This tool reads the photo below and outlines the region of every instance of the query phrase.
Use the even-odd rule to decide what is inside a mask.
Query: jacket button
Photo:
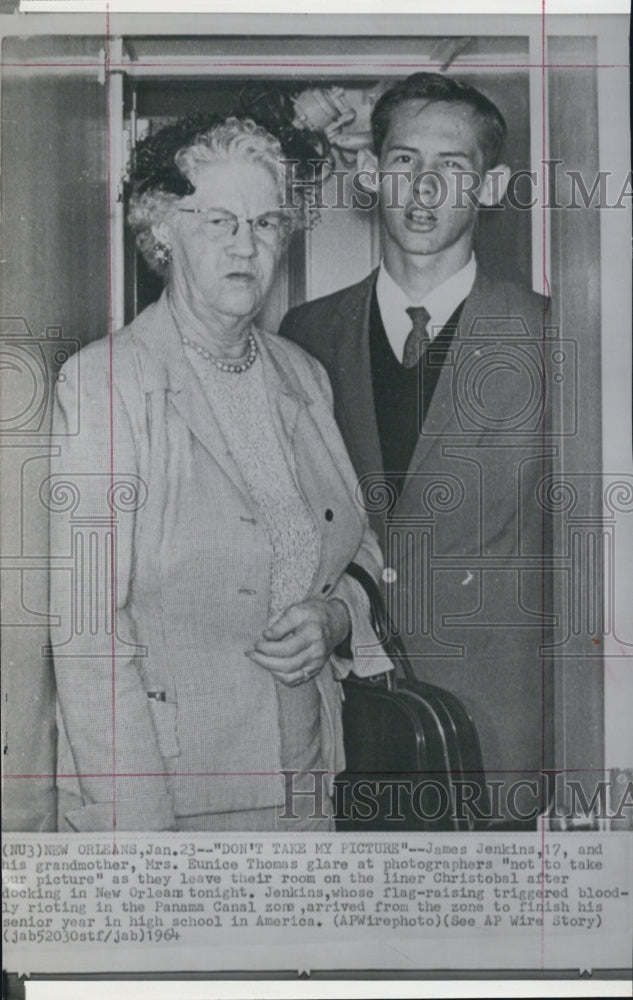
[[[325,511],[325,518],[328,522],[332,521],[334,516],[333,511],[329,508],[328,507]]]
[[[384,583],[390,584],[394,583],[397,578],[397,574],[396,570],[391,567],[385,567],[382,572],[382,579]]]
[[[327,593],[331,588],[331,584],[327,583],[322,588],[322,593]]]

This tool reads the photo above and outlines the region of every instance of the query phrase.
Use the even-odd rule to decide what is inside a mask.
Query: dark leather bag
[[[352,562],[345,571],[363,586],[369,599],[372,624],[383,650],[395,668],[373,678],[359,678],[352,675],[342,682],[344,691],[343,722],[346,769],[336,777],[336,828],[341,831],[436,831],[482,829],[488,824],[476,817],[488,815],[489,802],[479,738],[470,714],[458,698],[445,690],[418,680],[402,642],[390,620],[378,585],[363,567]],[[463,804],[467,801],[474,803],[473,809]]]

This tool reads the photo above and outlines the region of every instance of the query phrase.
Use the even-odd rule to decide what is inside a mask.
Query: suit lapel
[[[142,314],[134,325],[134,335],[141,357],[143,382],[146,392],[161,390],[165,392],[168,400],[209,454],[242,493],[248,495],[247,486],[230,452],[228,445],[193,367],[188,362],[180,336],[177,330],[168,305],[165,292],[161,299]]]
[[[466,299],[455,335],[439,376],[430,406],[409,467],[409,475],[403,491],[405,493],[413,478],[412,474],[421,469],[432,450],[440,445],[446,437],[462,434],[457,414],[454,396],[454,382],[455,364],[461,345],[468,341],[478,320],[487,319],[486,330],[490,325],[490,318],[503,318],[506,329],[508,310],[502,286],[493,284],[487,276],[478,269],[477,277],[471,293]]]
[[[312,403],[312,399],[308,396],[299,380],[288,366],[282,367],[277,360],[270,345],[263,338],[257,337],[263,366],[264,378],[269,407],[277,437],[289,463],[290,469],[294,468],[294,440],[299,414],[305,406]]]
[[[339,305],[333,320],[332,331],[334,359],[334,369],[342,391],[337,393],[339,404],[338,418],[358,477],[368,474],[381,474],[383,469],[382,456],[375,410],[369,344],[369,319],[371,298],[377,275],[377,270],[351,290],[349,295]]]
[[[168,392],[168,398],[181,417],[214,460],[242,493],[248,494],[247,486],[230,452],[229,447],[195,373],[192,369],[185,381],[177,391]]]

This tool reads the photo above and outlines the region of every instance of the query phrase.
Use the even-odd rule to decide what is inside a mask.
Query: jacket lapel
[[[168,392],[168,398],[185,422],[214,460],[242,493],[248,494],[247,486],[230,452],[228,444],[218,424],[194,371],[192,370],[178,390]]]
[[[264,338],[258,337],[258,342],[263,368],[266,390],[270,411],[277,436],[289,462],[290,468],[294,467],[293,445],[298,417],[302,409],[313,402],[290,368],[282,368]]]
[[[409,474],[417,473],[425,463],[431,451],[443,444],[448,436],[463,434],[458,418],[454,397],[454,375],[461,345],[466,344],[472,333],[476,333],[475,324],[480,320],[486,320],[486,331],[490,330],[490,320],[496,317],[503,320],[505,329],[507,329],[508,308],[501,284],[493,284],[487,276],[478,269],[476,281],[464,305],[457,330],[439,376],[430,406],[409,467]],[[409,475],[402,494],[412,482],[413,476]]]
[[[228,445],[193,367],[188,362],[180,336],[176,327],[164,292],[159,301],[144,311],[133,325],[133,333],[141,359],[143,384],[146,392],[165,391],[168,400],[213,459],[241,492],[248,496],[247,486],[229,450]]]
[[[333,319],[332,332],[334,359],[334,367],[341,391],[336,394],[340,408],[337,414],[358,478],[368,474],[382,474],[383,466],[374,402],[369,344],[369,322],[371,298],[378,271],[376,269],[364,280],[350,290],[349,294],[339,304]]]

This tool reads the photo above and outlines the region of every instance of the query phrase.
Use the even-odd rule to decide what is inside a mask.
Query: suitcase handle
[[[370,604],[370,614],[372,626],[385,652],[393,663],[396,670],[400,666],[406,680],[414,684],[417,679],[415,672],[412,666],[402,640],[396,631],[385,605],[379,586],[369,572],[364,567],[352,561],[347,567],[345,572],[359,583],[364,589]]]

